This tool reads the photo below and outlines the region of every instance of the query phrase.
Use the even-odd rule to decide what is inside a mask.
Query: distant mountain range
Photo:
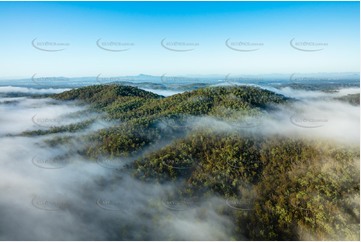
[[[116,83],[126,85],[131,85],[153,89],[190,90],[195,89],[194,85],[201,87],[218,84],[253,84],[275,86],[293,83],[346,83],[351,83],[355,85],[359,85],[360,76],[359,73],[350,72],[346,73],[316,73],[304,74],[300,73],[284,74],[245,75],[240,75],[229,73],[225,75],[197,75],[191,76],[187,75],[179,76],[174,76],[167,74],[156,76],[141,74],[134,76],[108,76],[105,74],[98,74],[97,76],[81,77],[45,76],[35,73],[30,78],[14,79],[0,79],[0,86],[13,86],[39,88],[70,88],[101,84]]]

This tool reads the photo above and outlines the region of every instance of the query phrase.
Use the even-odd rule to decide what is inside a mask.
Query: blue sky
[[[0,28],[1,32],[0,47],[0,77],[30,77],[35,73],[42,76],[95,76],[101,73],[105,76],[148,74],[155,75],[182,75],[235,74],[302,73],[331,72],[359,72],[360,59],[359,18],[359,2],[0,2]],[[98,47],[96,41],[100,39],[98,45],[112,50],[129,49],[125,51],[107,51]],[[172,51],[160,45],[162,40],[164,45],[170,49],[190,51]],[[174,42],[185,44],[187,46],[174,46]],[[228,48],[225,43],[228,38],[228,44],[235,49]],[[51,50],[65,49],[60,51],[45,51],[40,49]]]

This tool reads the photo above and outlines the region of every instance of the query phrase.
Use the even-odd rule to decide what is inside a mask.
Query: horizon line
[[[300,75],[351,75],[356,75],[360,76],[360,71],[345,71],[343,72],[299,72],[277,73],[253,74],[238,74],[234,73],[220,74],[178,74],[174,75],[166,73],[158,74],[144,74],[146,73],[120,75],[122,74],[114,75],[109,75],[101,73],[98,73],[94,75],[81,75],[77,76],[59,75],[43,75],[36,73],[31,74],[33,75],[21,76],[0,76],[0,81],[7,80],[16,80],[31,79],[35,77],[36,74],[37,78],[48,77],[63,77],[71,79],[72,78],[94,78],[102,76],[107,77],[139,77],[143,76],[154,77],[181,77],[194,78],[198,77],[205,78],[213,78],[231,76],[235,77],[240,76],[273,76],[277,75],[281,76]]]

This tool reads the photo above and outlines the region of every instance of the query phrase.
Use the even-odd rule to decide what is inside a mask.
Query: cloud
[[[266,111],[259,115],[246,117],[243,117],[244,113],[239,112],[239,118],[232,121],[226,121],[207,116],[199,117],[194,117],[188,121],[186,126],[198,129],[206,127],[218,132],[231,132],[229,131],[240,132],[245,131],[261,135],[283,135],[288,137],[330,140],[336,142],[352,144],[359,144],[360,135],[360,116],[359,107],[332,98],[345,95],[352,93],[357,93],[358,89],[342,89],[336,93],[326,93],[310,91],[301,91],[288,88],[280,91],[278,93],[292,97],[297,97],[300,99],[285,104],[273,105],[271,110]]]
[[[56,93],[60,93],[66,91],[71,89],[61,89],[47,88],[39,89],[24,87],[3,86],[2,86],[0,86],[0,93],[18,93],[37,94],[43,94]]]
[[[13,98],[0,98],[0,112],[5,115],[0,116],[0,146],[3,150],[0,154],[0,210],[2,214],[0,221],[0,240],[229,240],[234,234],[234,225],[229,217],[220,212],[226,205],[225,201],[217,197],[211,197],[205,200],[183,203],[184,198],[168,196],[178,190],[182,183],[155,184],[142,182],[134,179],[122,171],[111,166],[105,166],[95,161],[87,160],[77,154],[77,150],[84,145],[76,138],[104,127],[104,122],[100,119],[91,127],[79,133],[67,134],[72,136],[70,144],[65,146],[48,147],[43,142],[48,139],[62,137],[66,134],[54,134],[36,137],[4,136],[8,134],[15,135],[27,130],[46,129],[53,125],[63,125],[81,121],[98,114],[78,118],[71,115],[84,111],[87,107],[80,107],[72,103],[65,104],[49,99]],[[301,100],[289,104],[276,106],[275,110],[259,117],[242,121],[226,122],[209,117],[193,118],[187,123],[194,128],[210,127],[220,132],[230,131],[236,132],[245,130],[263,135],[281,134],[290,137],[303,137],[311,139],[324,139],[349,144],[359,144],[359,108],[336,100],[324,100],[324,97],[331,97],[351,92],[356,90],[342,90],[337,94],[328,94],[282,89],[281,92],[290,96],[298,96]],[[105,127],[112,125],[105,122]]]
[[[288,136],[301,137],[313,139],[318,139],[318,138],[330,140],[337,142],[344,142],[358,144],[360,137],[360,131],[359,124],[360,120],[359,107],[353,106],[349,104],[333,100],[331,101],[315,100],[313,101],[307,101],[297,102],[291,105],[280,106],[280,110],[270,114],[262,123],[262,126],[259,127],[261,133],[270,134],[279,134]]]
[[[94,161],[86,160],[77,154],[76,150],[84,145],[77,138],[81,133],[74,134],[70,145],[51,147],[45,145],[44,140],[63,137],[64,133],[33,137],[13,136],[5,136],[5,134],[15,135],[27,130],[46,129],[34,123],[34,116],[39,117],[38,121],[59,123],[63,124],[80,120],[69,118],[69,115],[83,111],[85,107],[78,107],[70,103],[64,104],[47,99],[18,99],[17,103],[1,103],[0,109],[3,114],[0,120],[1,127],[0,146],[3,150],[0,154],[0,190],[3,195],[0,198],[0,210],[3,211],[0,221],[0,240],[162,240],[181,240],[185,239],[214,240],[225,240],[231,237],[232,224],[228,217],[221,214],[202,200],[199,205],[180,211],[175,211],[164,205],[164,200],[171,193],[177,190],[180,184],[176,183],[162,184],[153,184],[143,183],[112,167],[105,167]],[[221,200],[212,197],[211,203],[220,206],[226,206]],[[97,129],[96,125],[84,132],[93,132]]]
[[[360,88],[344,88],[340,89],[335,92],[331,92],[313,91],[308,91],[297,89],[293,89],[289,87],[285,87],[285,88],[278,89],[274,88],[267,88],[270,90],[288,97],[299,99],[317,99],[332,98],[344,96],[350,94],[355,94],[360,93]]]
[[[64,116],[71,113],[78,112],[85,109],[74,105],[62,104],[51,99],[33,99],[15,98],[16,103],[0,104],[0,112],[3,114],[0,118],[0,124],[2,128],[0,131],[0,135],[19,133],[26,130],[34,130],[47,128],[53,126],[67,125],[71,121],[67,120]],[[8,101],[11,99],[7,98],[5,99]]]
[[[167,90],[151,89],[143,88],[139,87],[139,88],[144,90],[147,91],[160,95],[165,96],[165,97],[174,95],[180,93],[184,92],[183,91],[179,91]]]

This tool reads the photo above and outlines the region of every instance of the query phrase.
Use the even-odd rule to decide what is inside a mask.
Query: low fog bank
[[[160,95],[165,96],[165,97],[170,96],[184,92],[184,91],[167,90],[150,89],[139,87],[140,89],[150,92]]]
[[[307,91],[298,89],[294,89],[289,87],[285,87],[280,89],[272,88],[270,90],[288,97],[299,99],[318,99],[331,98],[335,98],[343,96],[350,94],[355,94],[360,93],[360,88],[343,88],[333,92],[312,91]]]
[[[337,88],[333,91],[308,90],[300,89],[295,89],[291,87],[287,87],[278,88],[268,85],[263,85],[248,83],[239,83],[225,82],[215,84],[210,86],[216,87],[219,86],[248,86],[255,87],[270,91],[279,94],[283,95],[290,98],[299,99],[303,100],[304,98],[309,100],[314,99],[325,99],[335,98],[343,96],[350,94],[355,94],[360,93],[360,88],[358,87],[341,88]]]
[[[234,226],[228,217],[221,213],[222,209],[232,209],[223,199],[216,197],[189,202],[183,202],[184,198],[171,196],[182,184],[175,183],[161,184],[144,183],[134,179],[120,169],[105,166],[98,162],[86,160],[73,150],[84,145],[76,140],[76,135],[89,133],[111,125],[99,118],[93,126],[77,134],[73,134],[74,140],[69,146],[50,148],[43,143],[46,139],[63,137],[62,133],[35,137],[7,136],[20,134],[25,131],[42,129],[79,122],[99,116],[93,114],[70,116],[86,109],[71,103],[66,104],[50,99],[12,98],[0,98],[0,143],[1,150],[0,157],[0,210],[2,214],[0,221],[0,240],[229,240],[233,238]],[[357,92],[353,89],[342,90],[338,93],[327,94],[318,92],[298,91],[287,88],[278,92],[291,97],[297,97],[302,100],[284,105],[278,105],[273,111],[241,121],[227,122],[208,117],[195,118],[187,124],[194,128],[203,127],[212,127],[219,131],[239,131],[246,130],[263,135],[281,134],[286,136],[303,137],[313,139],[319,138],[359,146],[359,124],[360,120],[359,107],[338,101],[323,100],[324,97],[331,97]]]
[[[337,101],[313,101],[312,103],[308,101],[303,101],[288,105],[278,105],[277,110],[263,113],[259,115],[242,118],[232,121],[224,121],[210,117],[194,118],[188,122],[187,126],[197,129],[201,129],[205,127],[210,128],[216,131],[220,131],[229,132],[229,131],[240,132],[245,131],[261,135],[282,135],[287,137],[317,139],[327,140],[339,143],[353,144],[358,145],[360,138],[360,129],[359,125],[360,121],[359,107]]]
[[[263,124],[260,128],[260,132],[271,134],[283,134],[288,136],[303,137],[314,139],[320,138],[343,143],[359,144],[360,136],[360,117],[359,106],[355,106],[335,100],[325,101],[319,100],[321,101],[304,101],[288,106],[284,106],[278,111],[269,115],[270,117],[265,119]]]
[[[261,135],[282,135],[296,138],[323,139],[342,143],[359,145],[360,135],[360,107],[333,98],[351,94],[359,93],[360,89],[356,88],[341,89],[336,93],[326,93],[310,91],[303,91],[286,88],[277,93],[293,98],[300,98],[286,104],[272,105],[258,115],[254,115],[243,117],[244,113],[240,112],[240,118],[232,121],[226,121],[207,116],[190,118],[186,126],[197,129],[206,127],[211,128],[216,131],[227,132],[231,131],[238,132],[246,131]]]
[[[84,110],[84,108],[79,107],[74,104],[62,104],[59,102],[49,98],[45,99],[17,98],[3,98],[8,102],[6,103],[0,104],[0,113],[2,113],[0,120],[1,127],[0,135],[11,134],[17,134],[24,131],[29,130],[44,129],[53,126],[59,126],[71,123],[72,121],[64,117],[66,114],[75,113]],[[1,98],[0,101],[4,101]]]
[[[165,205],[179,202],[183,198],[176,198],[168,199],[167,194],[177,189],[176,184],[162,185],[141,183],[114,169],[108,169],[96,163],[83,160],[81,157],[71,157],[64,166],[53,169],[49,169],[39,166],[47,162],[55,164],[54,151],[45,152],[36,145],[23,138],[16,138],[16,140],[2,139],[0,146],[8,151],[0,157],[2,161],[0,174],[2,195],[0,199],[0,207],[2,211],[0,240],[154,240],[160,239],[211,240],[225,240],[229,238],[232,226],[230,221],[215,211],[215,209],[207,204],[197,204],[197,206],[178,211]],[[224,201],[215,199],[211,204],[225,207]],[[13,151],[14,143],[22,148]]]
[[[48,99],[32,99],[18,99],[16,103],[1,103],[0,110],[4,114],[0,119],[1,132],[0,141],[0,192],[3,194],[0,199],[0,209],[2,213],[0,221],[0,240],[171,240],[228,240],[232,234],[233,225],[229,219],[215,209],[227,206],[224,200],[215,197],[191,205],[181,202],[183,198],[168,196],[178,189],[180,184],[173,183],[161,185],[157,184],[145,184],[130,177],[119,169],[102,165],[102,161],[97,162],[85,160],[74,151],[83,145],[75,139],[69,145],[52,148],[44,144],[44,140],[61,137],[65,134],[53,134],[31,137],[13,136],[28,130],[46,129],[52,126],[63,125],[88,118],[83,116],[79,119],[70,119],[69,115],[83,111],[85,107],[79,107],[72,104],[64,104]],[[94,132],[97,127],[93,127],[85,132]]]
[[[68,87],[67,89],[61,88],[38,88],[40,89],[35,88],[23,87],[3,86],[0,86],[0,94],[3,93],[16,93],[35,94],[52,94],[59,93],[70,90]]]
[[[296,90],[289,88],[285,88],[280,90],[280,94],[298,99],[298,101],[285,105],[279,105],[277,111],[269,113],[264,120],[260,121],[262,125],[259,129],[260,133],[271,134],[284,134],[288,136],[303,137],[314,139],[320,138],[336,142],[359,145],[360,135],[360,107],[341,101],[334,99],[335,98],[347,95],[360,93],[360,88],[345,88],[332,93],[326,93],[315,91],[306,91]]]

